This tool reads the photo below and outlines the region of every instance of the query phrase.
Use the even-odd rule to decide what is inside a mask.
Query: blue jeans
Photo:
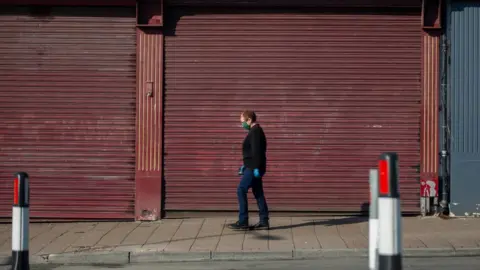
[[[238,200],[239,204],[239,223],[248,223],[248,204],[247,195],[249,188],[251,188],[257,202],[258,208],[259,210],[260,222],[268,222],[269,218],[269,213],[267,203],[264,194],[262,178],[254,178],[253,170],[246,168],[238,186],[237,191]]]

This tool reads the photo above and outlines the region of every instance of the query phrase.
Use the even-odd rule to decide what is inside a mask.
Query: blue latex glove
[[[254,172],[254,177],[259,178],[261,177],[260,171],[258,169],[254,169],[253,174]]]
[[[243,175],[245,168],[245,167],[246,166],[242,165],[239,170],[238,173],[238,175]]]

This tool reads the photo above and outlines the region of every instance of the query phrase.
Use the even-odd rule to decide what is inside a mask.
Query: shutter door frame
[[[271,9],[250,11],[258,16],[244,17],[241,9],[195,8],[170,8],[166,28],[175,35],[165,35],[165,211],[233,211],[237,209],[236,200],[237,169],[241,164],[241,143],[243,136],[237,122],[241,109],[254,109],[258,111],[260,124],[264,126],[269,144],[269,168],[264,181],[266,196],[272,211],[360,212],[368,210],[368,170],[375,167],[380,152],[397,151],[400,156],[403,212],[419,213],[419,173],[414,167],[420,164],[421,91],[421,52],[422,32],[420,28],[420,9],[396,11],[380,11],[373,15],[358,9],[357,13],[340,9],[317,18],[334,29],[331,33],[310,18],[316,12],[283,14],[277,9],[274,13]],[[304,46],[305,52],[296,54],[305,62],[286,62],[279,57],[274,59],[283,50],[285,58],[292,59],[288,46],[281,48],[278,42],[289,42],[293,48],[303,48],[290,38],[293,34],[302,42],[322,42],[319,50],[338,48],[337,53],[345,53],[348,57],[333,57],[323,50],[315,57],[312,47]],[[326,65],[319,67],[316,74],[320,79],[305,78],[292,68],[315,67],[314,57],[332,64],[338,63],[344,69],[332,70]],[[327,101],[337,105],[338,117],[325,116],[336,112],[323,106],[316,115],[314,106],[308,107],[308,90],[324,91],[325,98],[311,93],[311,99],[325,105]],[[367,154],[348,157],[347,153],[359,145],[349,133],[355,133],[366,140],[362,145],[368,145],[376,150],[360,149]],[[309,149],[308,143],[315,144],[315,131],[306,127],[315,124],[328,125],[317,138],[328,142]],[[276,123],[288,122],[288,118],[295,119],[291,124],[303,130],[296,135],[292,133],[282,137],[280,130],[286,128]],[[291,172],[277,168],[288,165],[286,158],[303,158],[308,167],[293,164]],[[335,168],[336,162],[344,162],[355,167],[347,176],[341,177],[340,168]],[[296,139],[297,153],[308,155],[301,157],[294,153],[282,154],[278,151],[288,151],[286,141]],[[316,180],[315,159],[318,167],[337,169],[336,174],[323,171],[321,176],[329,181]],[[293,32],[302,27],[318,30],[332,40],[322,40],[312,32]],[[255,61],[251,55],[258,57],[257,67],[251,67],[257,74],[247,72],[248,61]],[[390,114],[392,108],[401,119],[383,118],[378,113]],[[297,84],[304,97],[295,97],[292,81]],[[254,105],[248,106],[246,93],[256,95]],[[267,110],[289,105],[295,107],[274,113]],[[322,82],[343,93],[339,96],[322,86]],[[290,193],[296,186],[287,180],[292,178],[298,182],[297,194]],[[255,54],[252,44],[259,45],[264,55]],[[392,101],[381,109],[386,96],[391,100],[401,97],[400,101]],[[380,147],[375,146],[397,141],[396,150],[387,145]],[[344,193],[332,191],[347,187],[357,185]],[[371,130],[384,128],[378,139]],[[189,15],[182,18],[171,15],[175,12]],[[331,144],[340,138],[348,142],[343,144]],[[345,183],[334,182],[335,177],[347,179]],[[238,91],[226,98],[228,88]],[[269,109],[260,108],[259,101],[266,103]],[[249,193],[249,202],[255,210],[253,197]],[[274,79],[286,81],[284,85],[274,83]],[[331,155],[331,160],[321,159],[323,154]],[[235,49],[242,57],[236,57],[231,53]],[[380,82],[374,81],[373,76],[381,76]],[[172,17],[175,21],[175,30],[171,29]],[[352,96],[356,89],[364,94]],[[234,39],[233,35],[240,35],[244,40]],[[266,21],[270,18],[272,25],[266,25]],[[352,25],[351,20],[355,20],[359,26]],[[353,45],[347,42],[359,43],[358,48]],[[265,50],[266,46],[273,48],[270,52]],[[389,140],[382,136],[396,136]],[[398,61],[392,67],[389,61]],[[275,76],[269,70],[280,72]],[[208,118],[213,117],[209,128]],[[367,105],[374,109],[360,108]],[[282,20],[291,20],[282,25]],[[301,82],[310,79],[310,84]],[[369,161],[358,161],[367,157]],[[278,99],[270,100],[268,95]],[[392,86],[386,87],[387,80]],[[363,113],[363,118],[355,118]],[[262,61],[263,57],[271,62]],[[279,97],[283,93],[285,100]]]
[[[0,217],[11,217],[11,196],[13,173],[20,170],[30,173],[31,193],[31,217],[45,219],[134,219],[135,187],[136,65],[136,46],[135,7],[58,7],[7,6],[2,8],[0,19],[2,23],[0,53],[4,60],[0,65],[0,93],[4,105],[0,112],[1,118],[9,120],[0,122],[4,131],[0,142],[3,152],[0,156]],[[7,65],[14,66],[7,73]],[[11,92],[19,88],[22,92]]]

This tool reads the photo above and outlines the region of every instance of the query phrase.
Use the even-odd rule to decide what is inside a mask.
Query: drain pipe
[[[441,126],[443,138],[442,143],[442,149],[439,154],[440,154],[441,175],[441,185],[442,190],[441,195],[441,200],[439,203],[440,208],[439,210],[441,214],[448,214],[449,210],[449,181],[450,175],[449,166],[450,132],[450,126],[449,124],[450,120],[448,112],[448,83],[447,79],[448,51],[448,40],[445,32],[443,32],[441,40],[441,59],[442,57],[440,74],[441,78],[441,100],[442,122]]]

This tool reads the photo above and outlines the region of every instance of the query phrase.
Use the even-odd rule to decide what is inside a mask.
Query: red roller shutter
[[[242,8],[242,7],[253,8],[264,8],[268,7],[283,8],[297,8],[301,7],[310,8],[321,7],[322,9],[334,7],[342,7],[355,8],[359,7],[380,8],[417,8],[421,6],[423,0],[387,0],[389,1],[381,0],[297,0],[293,1],[289,0],[256,0],[252,1],[238,0],[165,0],[168,5],[177,6],[200,7],[210,7],[214,6]]]
[[[0,13],[0,184],[0,217],[10,217],[13,172],[26,170],[31,176],[31,215],[35,218],[134,218],[134,184],[136,53],[135,10],[130,8],[92,7],[2,7]]]
[[[418,12],[343,11],[313,12],[310,8],[308,13],[253,10],[208,11],[204,9],[178,9],[170,12],[175,15],[168,19],[166,42],[165,147],[166,210],[237,210],[236,187],[238,180],[237,171],[241,163],[241,144],[244,134],[238,121],[240,112],[248,108],[256,111],[268,138],[268,171],[264,181],[267,199],[272,210],[287,211],[337,211],[358,212],[365,209],[369,197],[368,170],[375,167],[378,156],[384,151],[398,151],[400,158],[401,189],[404,211],[419,211],[418,167],[420,156],[420,104],[421,42],[420,17]]]

